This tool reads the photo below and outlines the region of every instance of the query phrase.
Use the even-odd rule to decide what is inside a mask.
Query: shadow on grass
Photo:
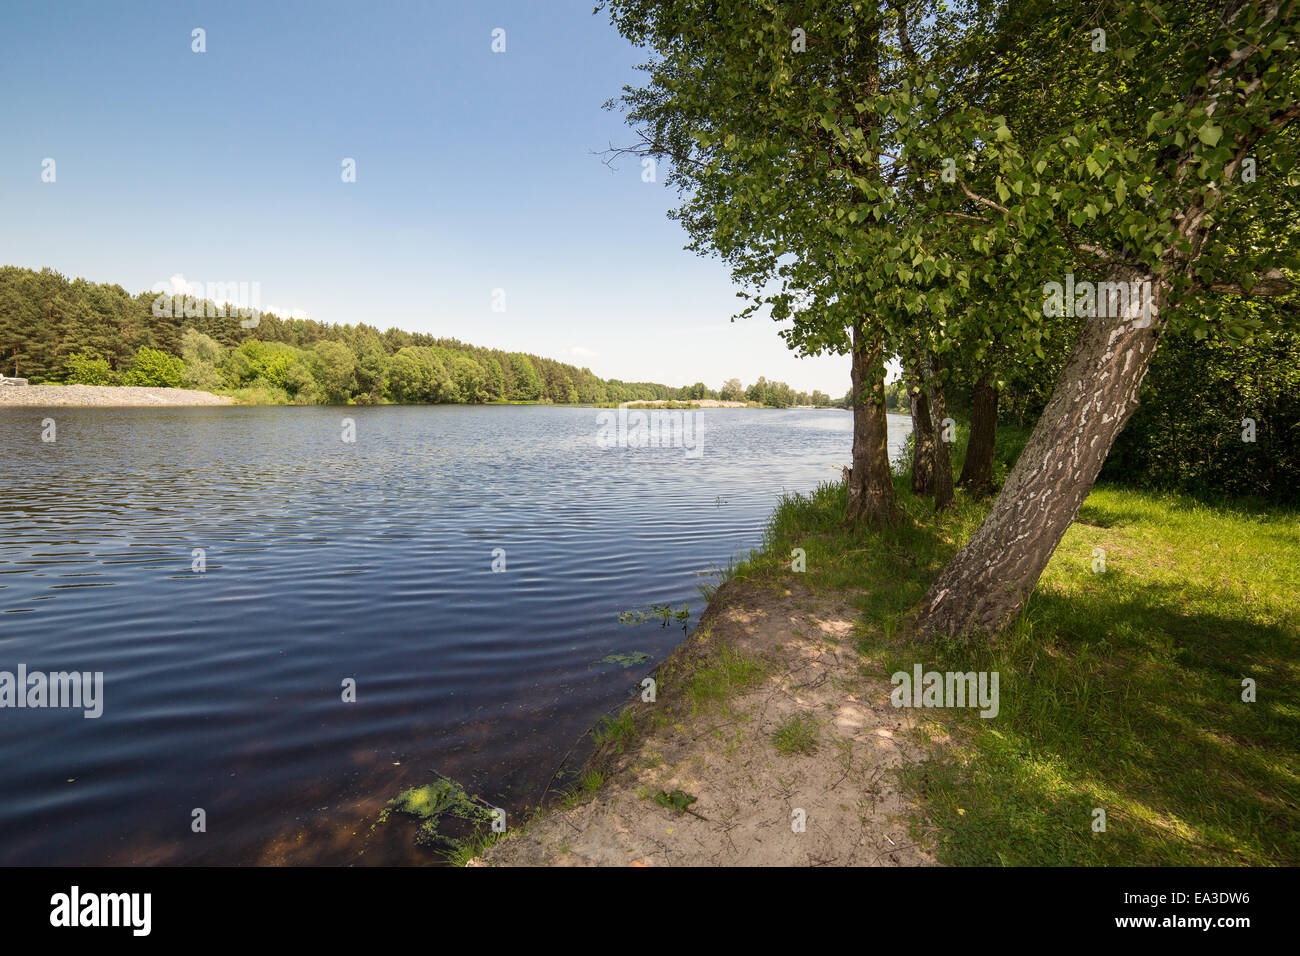
[[[1129,541],[1129,547],[1172,550],[1182,574],[1172,580],[1148,573],[1140,550],[1128,570],[1083,578],[1064,556],[1050,566],[1016,625],[995,643],[918,645],[909,641],[900,624],[981,517],[984,509],[960,498],[956,510],[936,519],[927,501],[912,498],[900,480],[900,502],[910,518],[902,527],[858,535],[842,530],[843,487],[825,486],[811,497],[791,499],[774,516],[766,551],[747,571],[785,577],[792,546],[807,550],[807,584],[854,593],[862,613],[860,646],[881,677],[920,664],[927,670],[999,672],[1000,713],[988,720],[966,710],[919,710],[911,714],[921,733],[946,734],[952,742],[908,776],[944,863],[985,865],[1259,865],[1300,863],[1300,681],[1297,591],[1285,569],[1268,584],[1273,604],[1245,606],[1242,591],[1185,550],[1242,530],[1231,513],[1197,513],[1195,535],[1166,531],[1182,501],[1132,501],[1130,491],[1084,506],[1084,520],[1130,526],[1151,539]],[[1251,545],[1283,567],[1300,567],[1300,541],[1260,534]],[[1255,681],[1256,702],[1242,701],[1244,678]],[[1107,828],[1094,830],[1103,810]]]
[[[1107,528],[1129,525],[1141,520],[1141,515],[1131,509],[1123,509],[1109,508],[1094,504],[1085,503],[1081,508],[1077,519],[1079,523],[1094,527]]]

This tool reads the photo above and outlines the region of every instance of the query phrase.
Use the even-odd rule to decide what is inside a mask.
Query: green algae
[[[409,816],[421,821],[415,839],[417,845],[435,847],[453,852],[462,850],[480,828],[493,822],[493,811],[481,799],[470,795],[457,783],[449,778],[440,776],[433,783],[409,788],[391,799],[379,815],[378,822],[385,823],[393,812]],[[442,829],[448,820],[460,820],[470,831],[470,836],[465,838],[455,836]]]
[[[629,654],[611,654],[597,662],[601,664],[617,664],[626,669],[637,664],[643,663],[649,659],[649,654],[639,651],[635,651]]]

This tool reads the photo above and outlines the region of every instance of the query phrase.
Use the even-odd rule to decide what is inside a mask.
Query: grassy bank
[[[854,536],[839,527],[845,507],[844,485],[825,485],[809,496],[786,497],[773,515],[764,550],[734,572],[756,584],[790,581],[790,550],[805,549],[808,570],[800,577],[816,591],[852,593],[860,615],[857,639],[872,678],[922,665],[929,671],[999,671],[1001,711],[992,720],[958,709],[913,710],[937,757],[903,773],[926,818],[917,822],[943,862],[960,865],[1176,865],[1300,863],[1300,665],[1300,516],[1286,512],[1203,504],[1187,497],[1104,487],[1095,489],[1058,549],[1017,625],[994,646],[918,646],[908,642],[904,620],[941,568],[978,524],[985,506],[960,497],[953,512],[936,519],[928,501],[913,498],[900,477],[898,491],[910,519],[902,528]],[[1242,702],[1244,677],[1257,681],[1257,703]],[[1003,469],[1023,436],[1004,436]],[[1093,832],[1094,808],[1106,810],[1106,832]],[[1093,571],[1097,548],[1105,550],[1105,571]]]

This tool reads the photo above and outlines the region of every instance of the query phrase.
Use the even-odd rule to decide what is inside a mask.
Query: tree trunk
[[[910,376],[909,393],[913,435],[911,478],[911,490],[915,496],[933,495],[934,491],[934,432],[929,403],[918,363],[913,363]]]
[[[967,447],[959,484],[979,499],[994,494],[992,474],[998,415],[998,391],[990,382],[990,375],[986,372],[975,385],[973,396],[971,435]]]
[[[930,354],[928,359],[931,401],[935,434],[933,444],[935,512],[939,512],[952,506],[954,502],[954,491],[950,449],[951,433],[944,423],[947,418],[945,393],[942,378],[942,366],[938,357]]]
[[[900,517],[888,458],[887,425],[882,357],[884,343],[878,333],[869,344],[864,339],[862,324],[857,322],[853,329],[853,348],[851,369],[853,410],[853,460],[848,482],[848,501],[846,524],[864,524],[874,527],[898,524]]]
[[[922,639],[977,631],[1000,632],[1016,617],[1094,483],[1114,441],[1137,406],[1138,391],[1157,347],[1165,289],[1162,282],[1152,281],[1150,311],[1144,320],[1140,302],[1087,320],[1041,417],[993,507],[969,541],[946,567],[927,593],[918,622]],[[1112,267],[1107,281],[1151,280],[1150,276],[1126,267]]]

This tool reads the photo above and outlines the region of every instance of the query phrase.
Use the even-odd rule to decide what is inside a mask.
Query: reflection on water
[[[0,861],[8,863],[397,863],[429,860],[404,826],[370,827],[383,801],[404,787],[429,782],[434,767],[509,810],[535,800],[560,762],[596,716],[618,704],[683,635],[680,629],[620,625],[618,612],[657,602],[703,608],[698,575],[757,545],[776,496],[836,478],[849,457],[850,417],[843,411],[702,410],[703,456],[688,459],[680,448],[599,448],[595,410],[535,407],[0,409],[0,671],[103,671],[104,715],[95,720],[69,709],[0,708]],[[599,659],[633,650],[650,654],[647,665],[627,670]],[[41,418],[57,419],[57,442],[41,442]],[[891,446],[901,446],[907,419],[891,416]],[[340,440],[343,416],[356,420],[356,443]],[[206,810],[207,833],[190,832],[195,808]],[[356,703],[340,699],[347,678],[357,681]],[[504,549],[505,571],[493,573],[493,549]]]

